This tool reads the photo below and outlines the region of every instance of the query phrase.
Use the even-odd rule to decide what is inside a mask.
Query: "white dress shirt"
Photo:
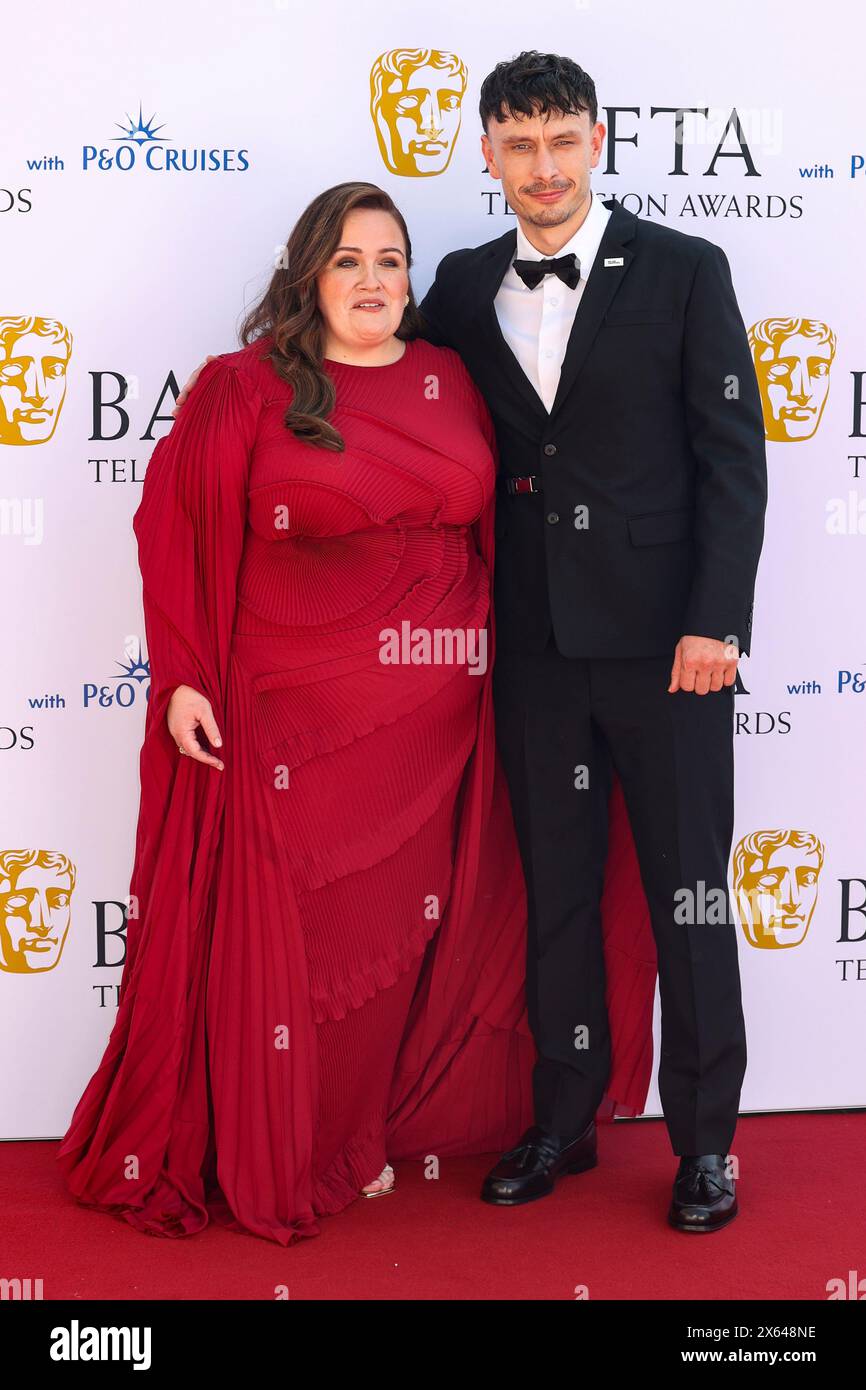
[[[533,290],[529,289],[510,263],[494,300],[495,311],[505,339],[548,411],[552,409],[558,385],[562,363],[579,302],[601,241],[611,211],[592,193],[590,207],[579,229],[555,255],[559,257],[574,251],[580,264],[580,282],[572,290],[557,275],[548,274]],[[518,221],[515,259],[541,260],[551,257],[531,244]]]

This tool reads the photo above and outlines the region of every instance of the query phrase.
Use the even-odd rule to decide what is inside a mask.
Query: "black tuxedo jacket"
[[[420,307],[430,341],[457,350],[488,403],[496,430],[501,476],[537,476],[542,492],[497,496],[495,585],[498,642],[540,651],[553,629],[559,651],[570,657],[640,657],[670,654],[683,634],[736,640],[742,653],[750,649],[755,575],[762,543],[767,489],[764,431],[757,380],[725,253],[711,242],[637,217],[615,202],[606,202],[612,213],[579,303],[552,411],[548,412],[502,335],[493,300],[516,248],[516,227],[483,246],[446,254]]]

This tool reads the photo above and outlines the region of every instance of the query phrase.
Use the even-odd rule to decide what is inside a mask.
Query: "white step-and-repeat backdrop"
[[[305,4],[289,0],[153,0],[145,7],[99,0],[82,10],[50,0],[31,11],[17,6],[3,18],[3,119],[0,140],[0,544],[4,635],[0,695],[0,1137],[59,1136],[99,1058],[115,1012],[138,797],[138,759],[149,680],[131,519],[154,442],[169,429],[173,392],[206,353],[233,350],[240,313],[263,286],[296,215],[317,191],[345,179],[368,179],[390,190],[407,217],[415,248],[414,285],[420,299],[445,251],[498,237],[514,220],[480,155],[479,84],[495,62],[531,47],[570,55],[594,77],[608,138],[592,186],[642,216],[718,242],[727,251],[764,394],[770,477],[768,527],[755,607],[754,656],[743,661],[737,700],[737,822],[731,870],[750,1040],[744,1110],[866,1105],[866,620],[866,321],[863,286],[866,137],[862,116],[862,24],[849,4],[731,0],[722,10],[664,0],[564,0],[527,6],[514,0]],[[436,131],[435,153],[417,150],[418,128]]]

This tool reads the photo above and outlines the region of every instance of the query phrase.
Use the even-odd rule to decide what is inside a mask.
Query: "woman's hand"
[[[181,685],[175,689],[170,699],[166,715],[167,724],[172,737],[181,752],[197,760],[216,767],[220,771],[224,770],[224,763],[204,749],[198,739],[196,731],[200,725],[211,746],[220,747],[222,740],[213,715],[212,707],[208,699],[189,685]]]

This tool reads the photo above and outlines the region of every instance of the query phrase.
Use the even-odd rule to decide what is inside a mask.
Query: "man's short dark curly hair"
[[[479,105],[480,116],[484,130],[488,132],[490,119],[501,121],[519,114],[529,117],[553,112],[564,115],[588,110],[592,126],[597,122],[598,108],[594,81],[578,64],[566,57],[529,50],[506,62],[498,63],[482,84]]]

